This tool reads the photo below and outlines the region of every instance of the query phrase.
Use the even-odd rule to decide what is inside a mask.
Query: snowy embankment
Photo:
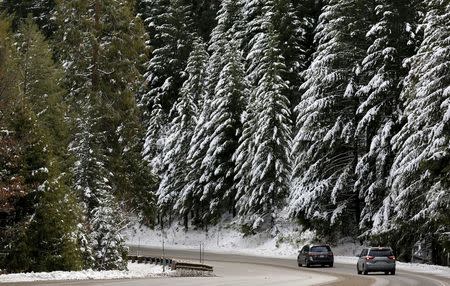
[[[174,272],[167,269],[164,273],[162,266],[157,265],[128,263],[128,271],[96,271],[90,270],[67,272],[61,271],[33,273],[24,273],[0,275],[0,283],[13,282],[24,282],[47,281],[79,280],[89,280],[94,279],[98,280],[115,279],[147,278],[153,277],[170,276],[174,274]]]
[[[161,247],[163,238],[165,246],[174,249],[199,249],[201,242],[206,252],[242,254],[270,257],[282,257],[296,259],[298,250],[303,245],[311,242],[314,237],[314,233],[308,231],[300,232],[296,226],[285,226],[274,236],[268,233],[264,233],[245,237],[238,231],[232,228],[224,228],[217,226],[210,228],[208,232],[191,230],[184,232],[182,226],[174,225],[162,233],[161,230],[153,230],[143,227],[130,227],[124,233],[128,245],[139,246]],[[349,240],[343,240],[338,245],[332,246],[336,263],[355,264],[357,260],[356,255],[360,253],[363,247],[356,242]],[[432,274],[450,278],[450,268],[442,266],[397,262],[398,269],[413,272],[419,272]]]

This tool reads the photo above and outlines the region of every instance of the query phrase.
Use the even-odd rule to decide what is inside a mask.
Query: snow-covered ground
[[[147,264],[128,263],[128,271],[97,271],[89,270],[68,272],[60,271],[51,272],[27,273],[0,275],[0,283],[13,282],[24,282],[62,280],[84,280],[95,279],[99,280],[112,279],[121,279],[142,278],[166,276],[174,275],[175,272],[167,269],[164,273],[162,266]]]
[[[251,236],[243,237],[242,233],[231,227],[214,226],[209,229],[208,232],[191,230],[185,233],[181,225],[174,224],[162,233],[160,229],[152,230],[145,227],[134,226],[129,228],[123,233],[129,245],[138,246],[145,246],[160,247],[164,237],[164,242],[165,246],[174,249],[178,248],[187,249],[198,249],[201,242],[206,252],[245,254],[272,257],[283,257],[295,259],[299,250],[304,244],[311,243],[314,237],[314,233],[307,231],[303,232],[295,226],[286,225],[280,228],[277,234],[264,233]],[[349,239],[344,239],[337,245],[332,245],[336,263],[356,264],[357,259],[356,255],[360,253],[363,246],[357,242]],[[397,262],[398,269],[414,272],[424,272],[450,278],[450,268],[442,266]]]

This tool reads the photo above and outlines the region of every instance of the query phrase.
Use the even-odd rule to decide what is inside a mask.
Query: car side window
[[[302,250],[303,253],[307,253],[309,251],[309,247],[308,246],[304,246]]]
[[[366,256],[368,252],[368,249],[363,249],[360,255],[362,258],[362,256]]]

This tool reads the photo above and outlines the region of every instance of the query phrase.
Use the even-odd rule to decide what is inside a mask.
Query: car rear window
[[[310,249],[310,252],[327,252],[331,251],[330,247],[328,246],[315,246]]]
[[[392,256],[392,253],[390,249],[371,249],[369,253],[370,256],[381,257],[385,257]]]

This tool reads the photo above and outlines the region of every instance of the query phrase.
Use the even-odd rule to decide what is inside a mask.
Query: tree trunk
[[[92,57],[92,84],[94,91],[100,90],[99,89],[99,69],[98,65],[99,59],[99,53],[98,36],[99,38],[101,28],[100,23],[100,12],[101,8],[99,0],[96,0],[94,6],[94,21],[95,35],[93,44]]]
[[[186,214],[188,213],[184,214],[184,227],[185,231],[188,231],[188,214]]]

